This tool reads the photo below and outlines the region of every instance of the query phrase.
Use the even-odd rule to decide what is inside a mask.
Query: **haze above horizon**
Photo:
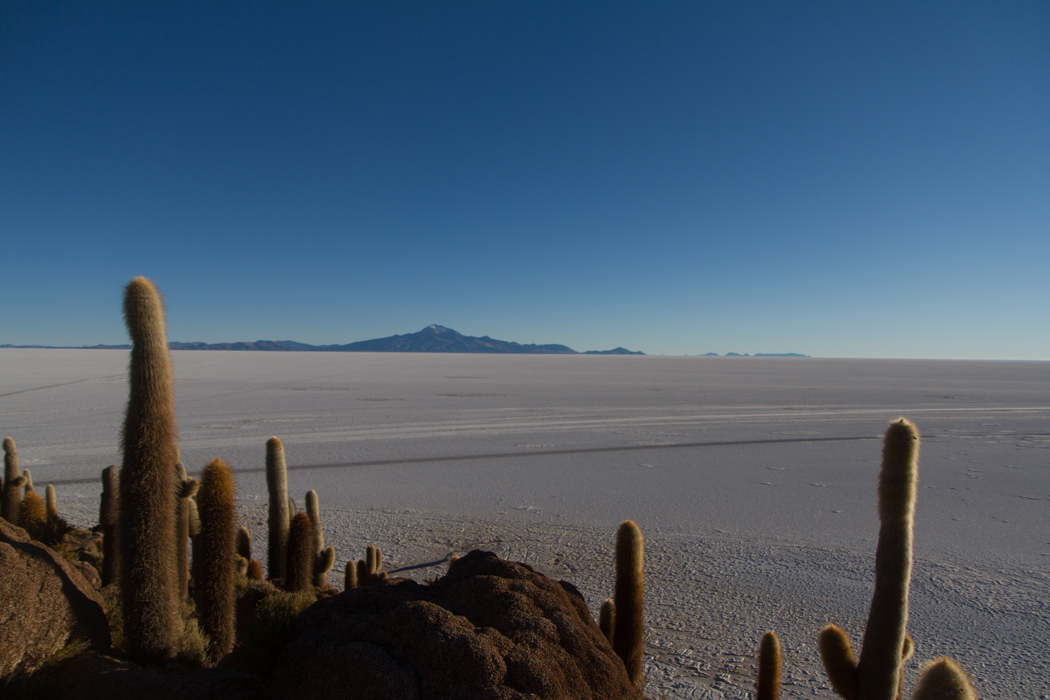
[[[980,2],[922,3],[470,2],[294,5],[284,3],[0,4],[0,344],[77,346],[128,342],[121,316],[122,285],[139,274],[153,279],[167,299],[169,339],[214,343],[283,338],[319,345],[408,333],[438,320],[466,335],[593,349],[621,346],[654,354],[799,352],[821,357],[1050,360],[1050,196],[1050,3]]]

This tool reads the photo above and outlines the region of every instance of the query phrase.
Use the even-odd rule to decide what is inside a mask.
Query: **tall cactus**
[[[3,483],[2,501],[0,499],[0,516],[12,524],[17,525],[19,516],[20,505],[22,498],[21,490],[26,481],[20,469],[15,441],[10,437],[6,437],[3,441],[3,447],[5,454],[5,473]]]
[[[103,553],[101,577],[104,586],[118,582],[120,575],[119,518],[119,471],[117,466],[112,465],[102,471],[102,492],[100,506],[99,520],[102,531],[102,543]]]
[[[198,537],[199,543],[196,549],[199,559],[194,561],[194,589],[201,629],[210,637],[209,654],[214,661],[220,660],[232,650],[234,643],[235,523],[235,486],[231,469],[221,460],[213,459],[202,472],[198,507],[201,520],[201,531]]]
[[[189,596],[189,564],[190,501],[198,491],[199,483],[197,479],[187,476],[186,470],[180,459],[175,465],[177,494],[176,503],[176,564],[178,584],[178,595],[180,600],[186,600]]]
[[[613,649],[624,663],[630,681],[640,690],[644,683],[642,675],[642,658],[644,643],[644,540],[640,529],[634,521],[626,520],[618,527],[615,560],[616,575],[614,599],[616,613],[614,622]]]
[[[900,692],[902,667],[906,649],[906,628],[908,613],[908,593],[912,563],[912,529],[917,490],[917,470],[920,439],[918,429],[904,418],[891,422],[885,433],[879,483],[879,514],[881,525],[876,554],[875,587],[859,661],[855,659],[847,634],[834,625],[824,628],[819,637],[820,653],[831,684],[837,693],[848,700],[895,700]]]
[[[284,579],[291,516],[294,511],[290,509],[287,491],[287,473],[283,443],[278,437],[271,437],[266,444],[266,470],[269,495],[269,510],[268,571],[270,580]]]
[[[170,658],[174,653],[181,628],[176,601],[175,510],[176,421],[172,369],[167,345],[163,305],[159,294],[150,280],[140,277],[130,281],[125,290],[124,317],[132,342],[129,367],[129,396],[122,438],[123,462],[120,478],[121,529],[120,542],[122,548],[121,591],[127,651],[134,657],[154,659]]]

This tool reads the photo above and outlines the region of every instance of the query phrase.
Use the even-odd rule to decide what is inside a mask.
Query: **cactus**
[[[314,528],[308,516],[302,512],[298,512],[292,519],[288,540],[287,551],[287,560],[285,568],[284,588],[291,592],[309,590],[311,586],[316,557],[316,548],[314,544]]]
[[[912,526],[916,498],[919,434],[914,425],[903,418],[889,424],[884,438],[882,463],[879,479],[879,513],[881,525],[876,554],[876,583],[859,660],[855,660],[846,632],[832,625],[824,629],[818,639],[821,656],[833,688],[844,698],[862,700],[894,700],[899,690],[908,611],[908,591],[912,561]]]
[[[876,552],[875,587],[859,660],[855,658],[849,639],[844,631],[832,624],[824,628],[818,636],[820,655],[833,689],[846,700],[898,700],[903,697],[903,665],[912,655],[915,645],[906,630],[912,557],[912,529],[916,502],[920,437],[917,428],[903,417],[890,423],[884,437],[878,492],[880,531]],[[942,659],[926,667],[915,692],[914,699],[974,697],[970,687],[971,695],[939,694],[942,688],[950,687],[955,670],[965,680],[965,674],[951,659]]]
[[[202,629],[210,638],[209,656],[216,662],[228,654],[234,646],[235,514],[235,486],[231,469],[221,460],[213,459],[203,471],[198,505],[201,518],[201,530],[196,551],[194,587],[199,621]]]
[[[181,601],[189,598],[189,549],[191,500],[198,490],[199,486],[198,480],[194,478],[188,478],[184,465],[180,461],[176,463],[176,485],[178,490],[176,502],[176,563],[178,583],[178,596]]]
[[[927,663],[921,673],[913,695],[913,700],[977,700],[977,694],[968,675],[956,662],[948,658],[940,658]]]
[[[20,504],[19,517],[19,524],[33,539],[41,540],[47,520],[46,508],[44,502],[35,491],[28,491]]]
[[[35,493],[35,489],[32,480],[31,474],[29,468],[22,471],[22,475],[24,478],[24,494],[27,495],[31,493]]]
[[[269,522],[268,563],[269,579],[285,579],[285,569],[291,514],[295,512],[290,507],[290,500],[287,494],[287,474],[283,443],[278,437],[271,437],[266,443],[266,470],[269,495]]]
[[[616,574],[614,599],[616,612],[613,639],[613,648],[624,664],[631,682],[640,690],[644,682],[642,675],[642,657],[644,642],[644,575],[643,571],[644,541],[641,530],[633,521],[627,520],[620,524],[617,534],[615,561]]]
[[[120,584],[127,652],[134,658],[169,659],[174,653],[182,627],[177,608],[174,540],[176,438],[175,405],[170,357],[167,347],[163,305],[159,294],[151,282],[140,276],[129,283],[125,289],[124,314],[132,345],[129,367],[129,395],[122,437],[123,461],[120,477],[121,579]]]
[[[25,483],[20,470],[15,442],[11,437],[6,437],[3,441],[3,447],[5,454],[5,471],[3,483],[3,494],[0,503],[0,517],[17,526],[21,499],[21,490]]]
[[[46,511],[48,518],[57,518],[58,514],[56,493],[53,485],[49,483],[46,487],[45,492],[45,497]]]
[[[251,561],[252,557],[251,537],[250,532],[246,526],[241,526],[237,532],[236,541],[236,552],[247,561]]]
[[[247,570],[245,575],[249,580],[263,582],[263,573],[261,564],[262,563],[255,559],[248,560]]]
[[[781,657],[781,648],[776,633],[767,630],[762,637],[759,652],[758,673],[756,688],[755,700],[776,700],[779,696],[781,685],[780,679],[782,662]]]
[[[313,526],[315,546],[317,550],[313,575],[312,585],[319,590],[325,590],[330,588],[327,578],[327,574],[334,565],[334,548],[324,548],[324,535],[320,515],[319,501],[316,491],[311,490],[306,493],[306,512]]]
[[[608,598],[602,604],[599,611],[599,627],[611,646],[614,642],[614,633],[616,612],[614,599]]]
[[[357,588],[358,586],[357,566],[353,559],[346,562],[345,569],[344,590],[351,590]]]
[[[116,583],[120,577],[119,514],[119,472],[117,466],[113,465],[102,471],[102,490],[99,519],[103,535],[102,540],[103,556],[101,578],[104,586]]]

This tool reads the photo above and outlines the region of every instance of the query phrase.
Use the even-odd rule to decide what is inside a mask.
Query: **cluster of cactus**
[[[278,437],[271,437],[266,443],[266,470],[269,495],[268,527],[269,531],[268,552],[269,579],[279,583],[286,591],[327,590],[330,586],[326,578],[336,562],[334,548],[325,546],[317,491],[311,490],[306,493],[306,512],[297,512],[287,490],[287,469],[283,443]]]
[[[355,561],[351,559],[346,562],[345,569],[344,589],[349,590],[360,587],[371,586],[388,579],[388,573],[382,570],[383,556],[381,549],[373,544],[369,544],[366,549],[365,558]]]
[[[836,625],[825,626],[818,638],[819,652],[832,688],[845,700],[901,700],[903,696],[903,665],[913,654],[914,644],[907,632],[908,598],[912,564],[913,521],[916,502],[920,437],[917,428],[904,418],[889,423],[884,438],[878,493],[880,528],[875,567],[875,587],[859,660],[855,656],[848,635]],[[955,661],[941,657],[925,665],[913,694],[913,700],[974,700],[977,696],[968,676]],[[760,700],[775,700],[779,691],[780,653],[775,634],[768,631],[762,640],[756,698]]]

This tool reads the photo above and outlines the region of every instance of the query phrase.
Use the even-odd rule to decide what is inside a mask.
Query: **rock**
[[[254,700],[261,695],[262,679],[224,668],[188,668],[173,662],[164,667],[144,668],[132,662],[89,652],[63,662],[54,669],[38,673],[26,688],[25,697],[46,697],[58,700],[181,700],[188,698],[195,700]]]
[[[395,578],[376,586],[354,589],[316,603],[296,620],[293,640],[282,650],[267,685],[273,698],[327,697],[407,700],[411,698],[513,699],[520,698],[637,698],[640,694],[631,685],[624,668],[595,623],[581,595],[569,584],[552,581],[524,565],[501,560],[491,553],[475,551],[453,563],[448,574],[430,587]]]
[[[83,640],[92,648],[104,651],[110,648],[110,636],[101,596],[81,574],[63,558],[46,546],[30,539],[26,531],[0,519],[0,662],[0,678],[6,678],[16,671],[29,672],[40,666],[47,658],[71,641]]]

